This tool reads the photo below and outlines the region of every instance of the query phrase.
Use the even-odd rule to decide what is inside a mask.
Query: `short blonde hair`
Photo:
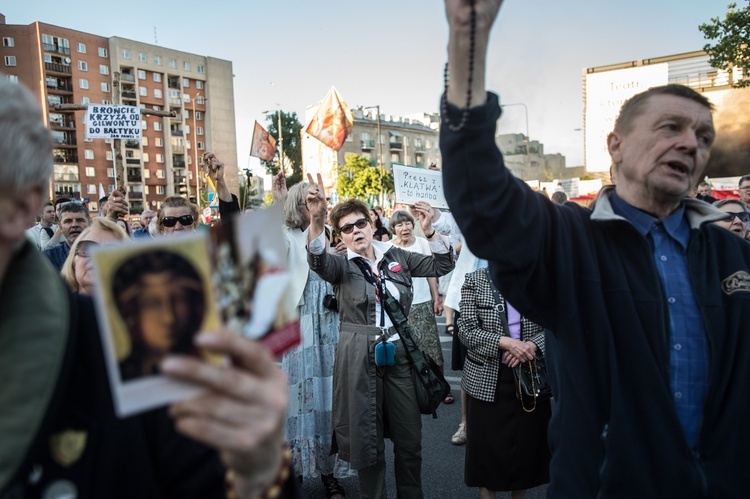
[[[80,292],[80,287],[75,276],[75,263],[74,259],[79,243],[84,240],[92,232],[99,230],[110,233],[119,240],[128,240],[129,238],[123,229],[113,221],[103,217],[96,217],[91,222],[88,228],[81,232],[74,242],[66,259],[61,270],[61,275],[73,292]]]

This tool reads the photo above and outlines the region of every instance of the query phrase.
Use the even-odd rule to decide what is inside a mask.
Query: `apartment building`
[[[105,37],[38,22],[27,25],[8,25],[0,14],[0,36],[3,42],[0,48],[0,69],[9,79],[25,84],[37,96],[54,141],[54,174],[50,187],[50,197],[66,196],[86,200],[92,213],[98,210],[99,184],[109,193],[115,188],[113,156],[120,153],[127,173],[123,181],[126,185],[132,213],[139,213],[145,208],[157,209],[167,196],[183,193],[195,197],[198,174],[204,151],[211,150],[226,164],[226,176],[230,189],[236,192],[238,179],[232,65],[230,61],[197,55],[116,37]],[[55,110],[55,104],[86,104],[91,103],[132,105],[147,109],[174,111],[174,119],[142,114],[142,140],[121,140],[119,152],[114,150],[114,141],[103,139],[86,139],[84,135],[84,111],[63,112]],[[117,93],[113,87],[119,83],[119,102],[114,102]]]
[[[367,108],[359,107],[352,110],[354,124],[342,148],[337,152],[333,151],[316,139],[303,133],[302,147],[303,161],[303,173],[322,174],[324,184],[328,192],[335,192],[337,173],[337,166],[345,164],[345,154],[354,153],[362,156],[374,165],[382,164],[386,172],[391,172],[393,163],[426,168],[432,163],[440,165],[439,137],[438,126],[440,117],[436,114],[425,114],[400,117],[382,114],[378,116],[376,108]],[[317,110],[317,106],[307,108],[306,123],[310,120]]]

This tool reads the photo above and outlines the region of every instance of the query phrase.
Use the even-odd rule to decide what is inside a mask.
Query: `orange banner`
[[[304,131],[314,137],[333,150],[336,151],[340,150],[347,136],[353,125],[353,117],[349,108],[341,98],[336,89],[332,87],[319,106],[317,111]]]

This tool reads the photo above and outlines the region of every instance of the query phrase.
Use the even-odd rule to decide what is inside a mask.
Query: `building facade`
[[[92,213],[98,210],[99,184],[109,193],[115,188],[114,156],[121,153],[126,173],[124,180],[132,214],[139,213],[146,208],[157,209],[166,196],[184,194],[195,196],[203,152],[210,150],[226,164],[226,178],[231,190],[237,191],[237,163],[232,62],[197,55],[116,37],[107,38],[62,27],[36,22],[27,26],[6,24],[4,16],[0,16],[0,35],[3,41],[0,51],[1,71],[10,79],[24,84],[37,96],[54,141],[54,175],[50,187],[50,198],[65,196],[86,200]],[[129,104],[146,109],[175,111],[175,118],[164,118],[142,114],[142,140],[126,140],[86,139],[84,135],[84,111],[55,111],[55,104],[90,104]],[[115,142],[120,144],[120,151],[114,151]]]
[[[321,173],[327,192],[335,193],[337,180],[337,167],[345,164],[345,154],[352,153],[359,155],[370,161],[376,167],[382,164],[384,172],[391,172],[393,163],[425,168],[432,164],[440,165],[439,136],[438,128],[439,116],[435,114],[413,115],[406,117],[397,117],[381,114],[378,119],[377,108],[352,108],[354,124],[342,148],[338,151],[333,151],[316,139],[303,133],[302,147],[303,163],[303,173]],[[310,120],[317,110],[317,106],[307,108],[306,123]]]

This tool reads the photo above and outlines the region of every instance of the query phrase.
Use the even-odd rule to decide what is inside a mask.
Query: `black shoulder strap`
[[[485,274],[488,281],[494,297],[495,303],[501,323],[502,329],[501,335],[510,336],[510,331],[507,316],[507,310],[506,303],[495,286],[487,269],[484,269]]]

